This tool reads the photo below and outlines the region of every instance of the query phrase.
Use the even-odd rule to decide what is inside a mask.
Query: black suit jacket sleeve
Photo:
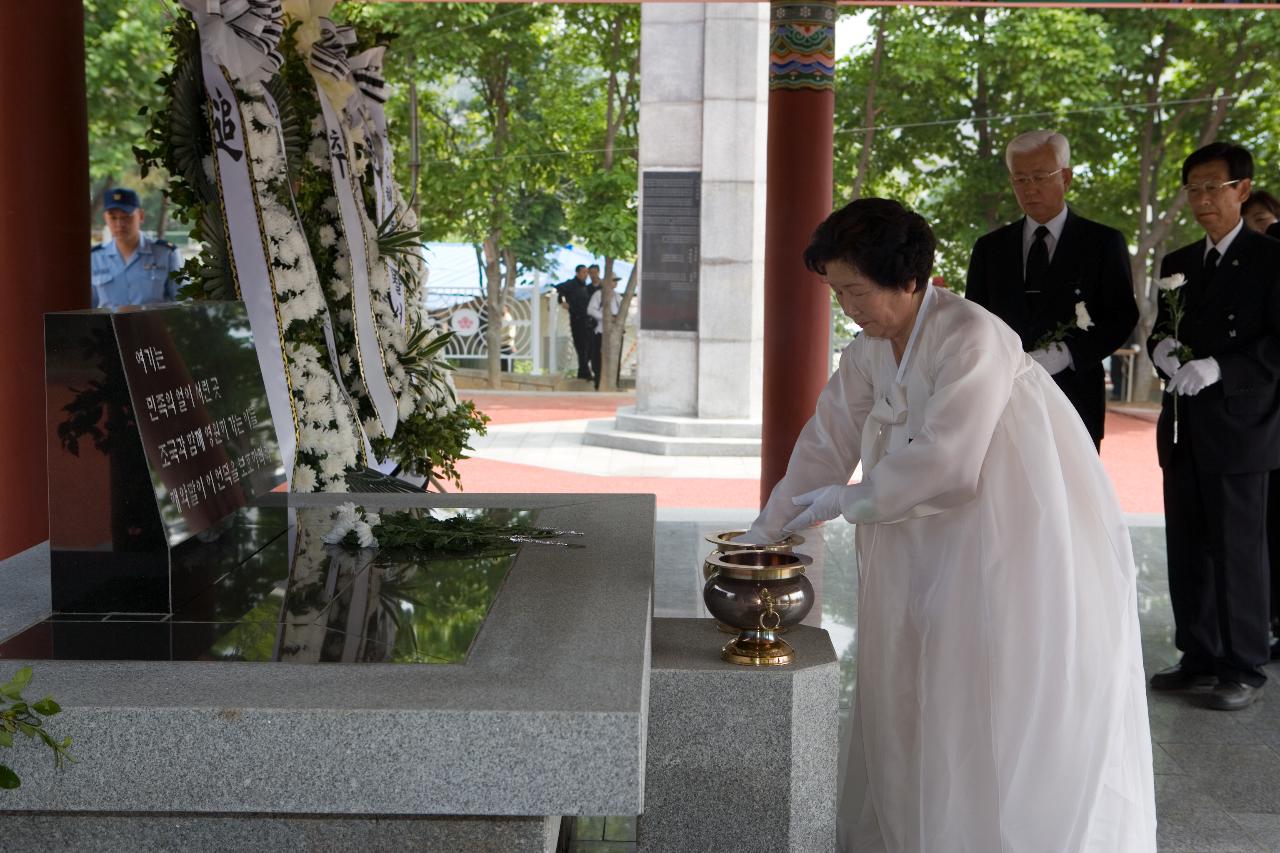
[[[983,249],[984,238],[980,238],[975,244],[971,252],[971,256],[967,271],[965,298],[970,300],[990,310],[990,306],[985,265],[985,259],[986,253]]]
[[[1163,371],[1154,361],[1153,352],[1155,347],[1163,338],[1172,334],[1172,323],[1165,296],[1165,291],[1157,289],[1157,312],[1151,335],[1147,338],[1146,345],[1147,354],[1158,375],[1164,380],[1168,381],[1172,377]],[[1170,275],[1171,255],[1167,255],[1162,259],[1159,277],[1164,278]]]
[[[1086,305],[1095,326],[1087,330],[1073,330],[1064,341],[1075,365],[1097,364],[1125,344],[1138,322],[1139,312],[1133,290],[1130,258],[1123,235],[1112,228],[1094,228],[1098,243],[1093,248],[1099,257],[1097,286],[1093,303]]]

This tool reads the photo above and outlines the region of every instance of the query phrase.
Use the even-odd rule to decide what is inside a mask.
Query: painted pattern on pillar
[[[798,3],[773,1],[771,5],[772,29],[770,47],[769,89],[793,89],[830,90],[834,88],[835,70],[834,47],[834,27],[836,16],[835,2]]]

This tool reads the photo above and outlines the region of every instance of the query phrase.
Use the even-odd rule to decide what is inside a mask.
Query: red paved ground
[[[486,392],[467,389],[459,391],[459,397],[473,401],[480,410],[489,416],[493,425],[593,418],[612,418],[618,407],[635,405],[635,394],[563,394],[545,393],[513,394],[497,392]]]
[[[755,509],[758,505],[758,481],[751,479],[701,479],[650,477],[609,477],[566,472],[542,467],[471,458],[458,464],[464,489],[473,492],[550,492],[654,493],[661,508],[730,508]],[[1163,513],[1160,475],[1154,447],[1154,422],[1110,411],[1101,458],[1115,485],[1123,510],[1135,513]],[[463,392],[499,425],[554,420],[611,417],[618,406],[634,404],[630,395],[577,395],[571,394],[521,395]]]

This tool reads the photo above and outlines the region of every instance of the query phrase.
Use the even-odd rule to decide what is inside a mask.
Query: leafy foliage
[[[72,739],[68,737],[58,741],[45,728],[45,719],[60,713],[61,708],[51,695],[31,704],[22,698],[22,693],[32,680],[33,673],[31,667],[23,667],[16,672],[7,683],[0,686],[0,748],[14,748],[15,734],[20,734],[29,739],[39,739],[53,751],[55,769],[61,769],[66,761],[74,763],[75,759],[68,753]],[[20,787],[21,781],[16,771],[0,762],[0,789],[14,789]]]

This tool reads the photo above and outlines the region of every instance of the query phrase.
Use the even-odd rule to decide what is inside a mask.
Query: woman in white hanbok
[[[1018,336],[987,310],[928,283],[935,242],[925,220],[889,200],[863,199],[835,213],[816,231],[805,261],[832,286],[844,311],[863,327],[863,334],[846,348],[793,452],[788,469],[746,537],[762,542],[839,515],[858,525],[859,588],[856,692],[845,736],[837,819],[840,850],[850,853],[1041,853],[1045,851],[1148,853],[1155,850],[1153,774],[1131,545],[1115,494],[1082,421],[1047,373],[1024,354]],[[847,485],[859,461],[863,479]]]

